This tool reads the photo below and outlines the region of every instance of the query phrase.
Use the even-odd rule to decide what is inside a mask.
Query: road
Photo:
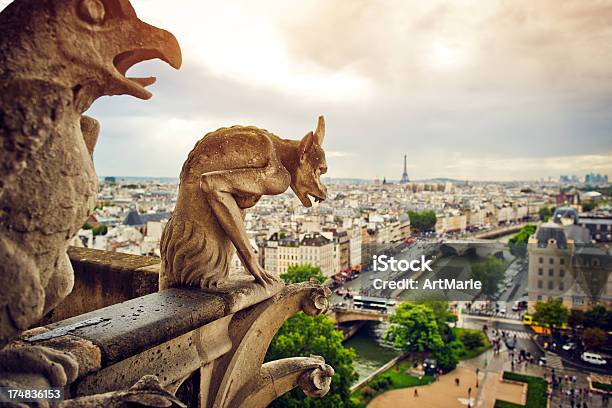
[[[468,315],[463,315],[461,320],[463,327],[482,330],[483,327],[486,323],[490,335],[493,330],[505,332],[512,337],[516,334],[517,345],[516,346],[516,350],[520,350],[522,349],[534,356],[536,360],[544,355],[543,354],[530,337],[533,333],[530,329],[519,322],[512,322],[506,319],[499,321],[495,318],[486,319],[471,317]]]
[[[359,277],[351,281],[345,282],[343,286],[337,289],[345,290],[349,290],[352,294],[359,295],[359,294],[378,297],[392,297],[393,291],[389,289],[375,289],[373,286],[374,279],[378,278],[389,281],[393,280],[397,281],[414,276],[415,272],[393,272],[389,271],[385,272],[377,272],[370,270],[365,270],[360,273]],[[408,260],[419,259],[421,255],[425,255],[434,250],[436,243],[432,241],[419,241],[411,245],[408,245],[400,252],[392,256],[398,260]],[[341,296],[335,295],[335,289],[332,298],[332,303],[346,302]]]

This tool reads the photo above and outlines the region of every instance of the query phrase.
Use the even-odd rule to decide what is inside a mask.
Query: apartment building
[[[467,227],[467,216],[457,211],[443,214],[438,214],[436,223],[435,228],[436,233],[440,234],[444,233],[455,232],[464,232]]]
[[[299,240],[292,237],[285,237],[278,233],[273,233],[264,245],[264,267],[267,271],[279,275],[284,274],[290,266],[295,265],[307,264],[320,267],[322,272],[326,276],[331,276],[337,272],[334,260],[334,242],[317,232],[303,234]]]
[[[352,268],[362,263],[361,253],[362,243],[362,234],[361,227],[356,226],[348,231],[349,235],[349,264]]]
[[[529,267],[528,272],[528,304],[532,312],[536,302],[551,299],[562,299],[565,306],[571,309],[585,309],[592,305],[594,299],[603,302],[609,306],[612,302],[612,282],[610,278],[610,249],[592,245],[588,229],[573,224],[567,225],[549,222],[541,225],[528,242]]]

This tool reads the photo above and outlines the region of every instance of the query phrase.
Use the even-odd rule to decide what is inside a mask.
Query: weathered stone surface
[[[97,179],[91,158],[99,132],[98,122],[82,115],[96,99],[104,95],[131,95],[145,100],[152,95],[143,87],[154,82],[154,78],[126,78],[125,73],[133,65],[144,60],[161,58],[177,69],[181,63],[181,53],[176,39],[169,33],[146,24],[138,19],[128,0],[109,1],[101,0],[14,0],[0,14],[0,196],[0,348],[0,384],[13,384],[22,382],[24,386],[46,382],[62,386],[72,381],[79,372],[79,359],[69,352],[60,352],[49,344],[32,346],[16,342],[6,345],[22,331],[30,327],[69,294],[73,286],[73,271],[66,253],[68,242],[83,224],[93,208],[97,192]]]
[[[133,386],[127,390],[123,391],[118,391],[78,398],[66,401],[60,404],[60,408],[96,408],[100,407],[111,408],[118,408],[139,406],[162,407],[185,407],[185,405],[172,394],[164,389],[155,376],[145,376]]]
[[[307,389],[314,395],[316,389],[320,390],[319,396],[326,394],[323,378],[334,371],[319,358],[315,361],[299,358],[286,360],[278,365],[271,363],[262,366],[266,352],[272,339],[286,319],[301,311],[313,315],[327,312],[331,291],[315,281],[304,283],[287,285],[284,290],[273,297],[235,314],[229,327],[229,335],[232,345],[232,349],[213,364],[202,368],[201,405],[213,407],[232,407],[236,406],[265,407],[274,399],[297,385],[304,385],[308,383],[308,379],[298,380],[303,373],[319,368],[325,370],[318,374],[317,384]]]
[[[157,345],[223,317],[228,314],[226,301],[221,296],[190,289],[171,289],[138,298],[78,316],[47,326],[51,331],[47,335],[55,333],[63,334],[62,327],[71,326],[84,321],[97,319],[98,323],[76,328],[70,331],[72,335],[88,340],[99,346],[102,352],[104,365],[124,359],[146,349]]]
[[[146,24],[139,20],[128,1],[76,0],[65,1],[43,0],[15,0],[0,15],[0,191],[0,346],[37,321],[64,298],[72,289],[73,274],[66,252],[68,241],[80,228],[93,208],[97,190],[97,180],[91,156],[99,127],[93,119],[81,115],[99,96],[126,94],[145,99],[152,95],[143,88],[153,79],[125,78],[124,73],[133,65],[146,59],[161,58],[177,68],[181,65],[181,52],[175,38],[169,33]]]
[[[125,390],[146,374],[155,374],[159,379],[159,385],[170,391],[175,391],[197,370],[201,372],[200,397],[201,406],[230,408],[236,406],[265,407],[275,398],[297,386],[303,388],[308,395],[321,396],[327,392],[333,369],[327,365],[321,357],[301,357],[262,364],[269,342],[286,319],[301,310],[311,315],[326,312],[331,291],[314,281],[306,283],[287,285],[279,293],[268,299],[262,300],[253,295],[242,299],[253,303],[242,303],[243,309],[232,310],[240,296],[231,286],[224,291],[218,288],[216,295],[207,290],[174,288],[100,310],[39,329],[26,339],[36,346],[52,346],[61,351],[66,349],[61,346],[85,342],[98,353],[97,367],[83,374],[79,371],[78,378],[71,386],[75,397]],[[79,368],[93,365],[79,362]],[[264,287],[251,283],[257,287],[264,291]]]
[[[73,291],[45,317],[42,324],[49,324],[138,297],[147,295],[158,291],[160,258],[141,256],[83,248],[69,247],[68,254],[74,271],[75,279]]]
[[[179,193],[174,213],[164,229],[161,245],[162,268],[160,276],[160,288],[187,286],[209,288],[221,285],[228,282],[230,262],[235,248],[245,268],[259,284],[280,288],[275,282],[277,278],[268,273],[260,266],[248,239],[244,224],[245,210],[255,205],[263,195],[274,195],[283,193],[290,187],[306,207],[312,206],[309,195],[320,201],[326,198],[327,192],[319,177],[327,171],[324,151],[321,147],[325,132],[324,118],[320,116],[316,132],[310,132],[300,141],[284,140],[265,130],[254,127],[235,126],[221,129],[207,134],[198,142],[190,153],[181,171]]]

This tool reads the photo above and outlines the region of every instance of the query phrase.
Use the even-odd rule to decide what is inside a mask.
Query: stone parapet
[[[79,376],[68,389],[70,396],[77,397],[126,390],[146,375],[156,375],[160,385],[186,402],[197,402],[203,407],[263,407],[279,396],[295,387],[301,387],[309,396],[322,396],[327,393],[334,370],[319,356],[306,356],[263,363],[269,345],[274,335],[286,319],[301,311],[313,315],[326,312],[329,306],[330,290],[315,282],[311,282],[282,286],[273,290],[276,294],[270,295],[270,289],[254,283],[242,282],[235,288],[202,290],[196,289],[169,289],[132,299],[47,325],[42,332],[26,339],[29,344],[47,346],[67,337],[76,341],[88,342],[98,348],[101,356],[100,366]],[[109,269],[117,268],[117,262],[108,262]],[[104,273],[97,265],[95,273]],[[85,265],[95,265],[90,258]],[[137,270],[142,267],[134,260]],[[122,273],[130,274],[126,268]]]
[[[118,303],[158,291],[158,286],[160,263],[160,258],[127,254],[76,247],[70,247],[68,253],[74,272],[74,288],[68,296],[46,316],[44,323],[52,323]]]

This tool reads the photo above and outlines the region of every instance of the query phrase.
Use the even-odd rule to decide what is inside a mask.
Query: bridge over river
[[[445,240],[440,245],[440,251],[445,255],[455,255],[462,256],[472,254],[474,254],[480,257],[503,256],[504,252],[510,251],[508,246],[505,242],[494,241],[483,239],[466,239],[464,240]]]
[[[368,321],[373,321],[380,322],[387,321],[389,314],[385,312],[355,308],[334,307],[326,314],[337,324],[350,323]]]

